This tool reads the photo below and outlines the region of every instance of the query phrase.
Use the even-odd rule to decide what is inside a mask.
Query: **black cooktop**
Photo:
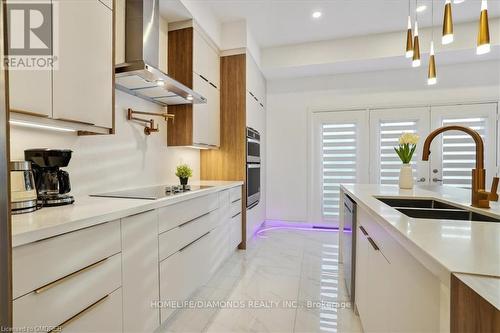
[[[189,185],[185,187],[178,185],[166,185],[162,186],[157,186],[133,189],[117,191],[100,194],[93,194],[89,196],[94,197],[124,198],[133,199],[155,200],[180,194],[188,192],[192,192],[213,187],[211,186],[193,186]]]

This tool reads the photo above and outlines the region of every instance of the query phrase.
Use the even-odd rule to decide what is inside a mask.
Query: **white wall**
[[[267,94],[267,219],[280,219],[292,221],[306,221],[308,214],[308,162],[308,115],[311,110],[336,110],[369,107],[406,106],[458,102],[494,100],[500,100],[500,61],[453,65],[448,67],[438,67],[439,84],[432,87],[426,86],[426,68],[350,74],[331,76],[268,81]]]
[[[145,136],[141,125],[126,120],[126,109],[130,107],[139,110],[154,112],[162,112],[162,107],[116,90],[116,135],[98,136],[77,136],[73,134],[24,128],[11,125],[11,160],[24,159],[24,149],[31,148],[57,148],[73,150],[73,156],[67,169],[70,174],[73,194],[78,196],[118,189],[173,183],[177,184],[178,180],[174,174],[176,166],[181,163],[187,163],[193,168],[194,172],[193,180],[199,180],[199,151],[186,148],[166,148],[166,123],[159,118],[160,132]]]

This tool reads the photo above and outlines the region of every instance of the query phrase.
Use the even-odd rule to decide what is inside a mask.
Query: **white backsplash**
[[[154,119],[159,123],[160,132],[146,136],[143,131],[143,126],[126,120],[126,110],[130,107],[137,110],[153,112],[161,112],[163,108],[159,106],[116,90],[116,135],[79,136],[73,134],[11,126],[11,160],[24,160],[24,150],[30,148],[50,148],[69,149],[73,150],[73,155],[67,170],[70,174],[73,195],[79,196],[113,190],[179,182],[175,175],[175,167],[181,163],[186,163],[193,168],[193,181],[199,180],[200,155],[198,150],[187,148],[172,148],[166,146],[166,123],[160,118]]]

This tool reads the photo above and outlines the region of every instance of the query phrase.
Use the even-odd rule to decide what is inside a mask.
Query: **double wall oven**
[[[249,127],[247,129],[246,149],[247,153],[246,163],[247,162],[246,168],[247,194],[247,208],[249,209],[254,207],[258,204],[260,199],[261,177],[261,168],[260,145],[260,134],[255,130]]]

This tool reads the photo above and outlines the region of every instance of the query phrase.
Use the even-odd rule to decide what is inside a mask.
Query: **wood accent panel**
[[[193,89],[193,27],[181,29],[168,32],[168,72],[170,76],[188,87]],[[173,122],[169,121],[167,129],[167,146],[189,146],[193,145],[193,105],[175,105],[167,107],[168,113],[176,116]]]
[[[10,152],[9,102],[8,100],[9,96],[8,71],[2,69],[0,72],[0,170],[0,329],[7,331],[12,325],[12,265],[11,226],[10,203],[10,174],[9,170]],[[6,21],[5,15],[7,6],[4,1],[0,6],[0,33],[2,40],[0,43],[0,54],[6,54],[7,44]]]
[[[450,331],[456,333],[486,332],[491,333],[496,332],[500,332],[500,310],[496,309],[493,305],[477,294],[475,291],[465,284],[453,274],[451,276],[451,288]]]
[[[207,150],[201,151],[200,162],[201,180],[236,180],[245,182],[243,187],[242,200],[242,242],[239,247],[241,250],[246,248],[246,54],[240,54],[225,57],[221,57],[220,67],[221,69],[220,106],[221,106],[220,112],[221,116],[220,123],[220,150]]]
[[[168,121],[167,130],[167,142],[168,146],[189,146],[193,145],[193,109],[192,105],[176,105],[174,106],[168,106],[167,110],[169,114],[173,114],[176,118],[172,121]]]
[[[193,87],[193,27],[181,29],[168,32],[168,73],[171,77],[192,89]]]

